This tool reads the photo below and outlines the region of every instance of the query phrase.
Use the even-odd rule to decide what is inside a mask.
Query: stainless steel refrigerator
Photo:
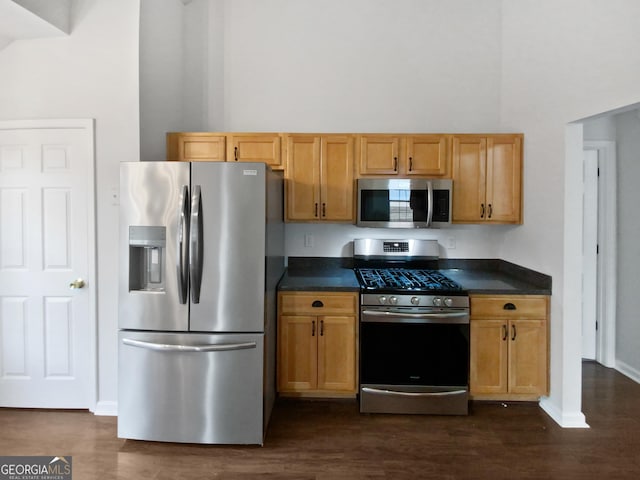
[[[283,176],[261,163],[199,162],[125,162],[120,165],[120,223],[118,436],[122,438],[160,441],[217,444],[262,444],[275,397],[276,286],[284,270],[283,195]]]

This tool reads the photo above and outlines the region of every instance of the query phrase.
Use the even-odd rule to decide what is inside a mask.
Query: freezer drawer
[[[263,444],[263,366],[264,334],[201,334],[119,331],[118,437],[131,439],[210,444]]]

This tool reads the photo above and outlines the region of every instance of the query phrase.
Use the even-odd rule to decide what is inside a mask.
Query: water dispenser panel
[[[166,228],[162,226],[129,226],[129,291],[138,291],[161,292],[166,288],[164,283],[166,260]]]

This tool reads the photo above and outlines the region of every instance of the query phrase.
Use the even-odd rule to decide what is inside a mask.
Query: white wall
[[[640,64],[637,46],[640,42],[640,3],[634,0],[567,0],[560,2],[553,0],[503,0],[502,5],[503,16],[502,59],[502,120],[504,128],[517,127],[525,132],[524,206],[525,226],[507,232],[501,255],[506,259],[553,275],[553,286],[551,334],[551,397],[547,403],[549,409],[561,414],[560,421],[569,424],[573,422],[580,423],[581,409],[580,320],[573,303],[576,286],[566,289],[565,279],[580,277],[578,272],[564,270],[575,266],[573,260],[580,246],[570,242],[581,237],[580,226],[565,233],[565,223],[573,226],[572,217],[565,217],[565,201],[569,205],[579,198],[581,181],[565,178],[565,170],[581,174],[581,168],[565,161],[567,150],[581,149],[582,131],[576,136],[572,129],[572,144],[565,144],[566,123],[625,105],[635,103],[640,99]],[[565,235],[570,240],[566,246],[569,257],[564,253]]]
[[[72,12],[72,31],[68,37],[14,41],[0,52],[0,119],[61,118],[95,118],[96,132],[96,154],[98,266],[98,303],[99,401],[107,404],[117,399],[117,253],[118,207],[111,204],[111,188],[119,185],[119,162],[139,160],[138,75],[138,32],[139,2],[135,0],[76,0]]]
[[[233,131],[369,132],[449,132],[494,130],[499,128],[501,15],[499,0],[450,0],[446,2],[434,0],[225,0],[225,33],[224,128]]]
[[[438,240],[440,247],[440,258],[494,258],[499,257],[500,234],[488,227],[472,225],[459,225],[438,229],[404,229],[362,228],[347,224],[331,224],[289,223],[285,225],[286,241],[285,249],[287,256],[320,257],[351,257],[353,253],[352,240],[358,238],[404,238],[433,239]],[[306,236],[311,236],[311,246],[305,246],[305,240]],[[497,229],[503,232],[503,226]]]
[[[618,257],[616,344],[616,363],[619,368],[633,378],[640,379],[640,324],[637,317],[640,310],[640,298],[637,293],[640,289],[640,279],[638,272],[640,265],[640,247],[638,243],[640,236],[640,217],[637,212],[640,199],[638,184],[640,180],[640,118],[637,110],[615,116],[615,125],[617,146],[618,186]]]
[[[140,156],[142,160],[162,160],[166,158],[166,131],[182,131],[184,127],[184,81],[183,77],[184,67],[184,22],[183,17],[184,5],[181,0],[140,0],[139,53],[140,141]]]

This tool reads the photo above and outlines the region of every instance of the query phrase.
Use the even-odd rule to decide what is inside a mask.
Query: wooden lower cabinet
[[[470,380],[470,392],[473,399],[500,400],[536,400],[542,395],[548,395],[549,381],[548,328],[549,296],[517,296],[513,295],[495,296],[471,295]]]
[[[358,293],[326,292],[281,292],[278,297],[278,390],[280,394],[291,396],[346,397],[354,397],[357,389],[356,345]]]

